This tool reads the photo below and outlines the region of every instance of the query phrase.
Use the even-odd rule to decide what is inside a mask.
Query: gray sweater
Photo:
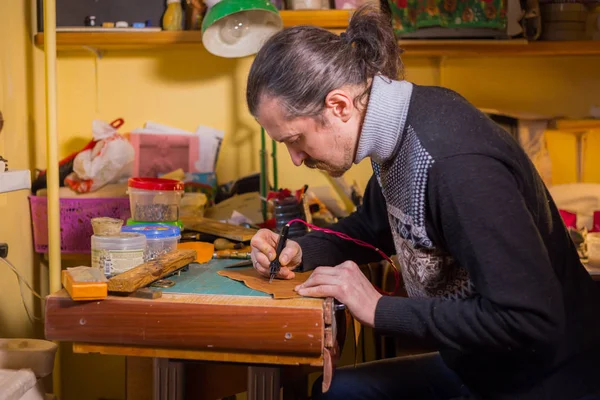
[[[377,305],[374,328],[399,337],[407,346],[413,344],[439,350],[445,361],[473,392],[487,399],[574,399],[590,393],[600,393],[600,363],[595,360],[600,331],[600,321],[590,304],[600,304],[598,289],[582,265],[558,211],[535,168],[517,142],[506,132],[455,92],[437,87],[425,87],[376,77],[373,84],[355,162],[370,156],[374,172],[359,210],[332,228],[377,246],[389,254],[397,254],[409,298],[383,296]],[[376,253],[329,235],[314,232],[298,240],[302,248],[304,269],[310,269],[320,265],[334,266],[348,259],[361,263],[378,260]]]

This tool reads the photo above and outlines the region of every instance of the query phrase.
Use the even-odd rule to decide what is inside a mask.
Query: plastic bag
[[[117,130],[122,124],[124,120],[120,119],[111,124],[98,120],[94,120],[92,126],[93,136],[96,143],[93,148],[83,151],[76,156],[73,163],[73,172],[66,177],[65,182],[74,192],[83,193],[92,192],[110,183],[117,182],[123,178],[130,177],[132,173],[135,154],[134,148],[125,137],[119,134]]]

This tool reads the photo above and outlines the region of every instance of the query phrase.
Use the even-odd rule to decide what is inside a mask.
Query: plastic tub
[[[132,219],[139,222],[172,222],[179,220],[179,213],[181,198],[184,192],[184,185],[181,181],[157,178],[130,178],[128,182],[128,189]]]
[[[181,237],[181,232],[178,226],[159,224],[137,224],[123,227],[122,232],[143,234],[146,238],[146,260],[151,260],[156,258],[163,254],[176,250],[178,241]]]
[[[167,225],[176,226],[180,228],[180,231],[184,229],[184,226],[182,221],[181,220],[175,221],[165,221],[157,223],[153,223],[134,221],[133,219],[129,218],[126,222],[125,226],[138,225],[159,224],[163,225]]]
[[[13,339],[0,339],[0,369],[11,369],[15,370],[24,369],[30,369],[34,372],[36,377],[41,378],[50,374],[53,370],[55,355],[58,347],[55,343],[44,340],[25,338],[15,338]]]
[[[98,235],[93,235],[91,239],[92,254],[91,261],[92,267],[101,269],[107,278],[127,271],[145,262],[146,244],[146,236],[138,233],[120,233],[117,235],[108,235],[104,236]]]

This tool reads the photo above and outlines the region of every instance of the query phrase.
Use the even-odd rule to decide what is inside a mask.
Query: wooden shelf
[[[353,10],[335,10],[313,11],[304,10],[300,11],[285,10],[280,12],[283,20],[284,27],[288,27],[300,25],[312,25],[330,29],[345,29],[348,25],[349,20],[352,14]]]
[[[70,50],[85,47],[101,49],[145,49],[165,46],[190,44],[191,45],[201,45],[201,35],[200,31],[161,31],[157,32],[57,32],[57,50]],[[44,33],[39,33],[35,35],[35,44],[42,47],[44,43]]]
[[[473,40],[419,40],[399,41],[400,46],[405,52],[405,56],[447,56],[470,57],[533,56],[587,56],[600,55],[600,41],[537,41],[529,42],[523,39],[505,40]]]
[[[423,39],[421,40],[402,40],[398,42],[404,51],[404,56],[423,56],[427,57],[448,56],[464,57],[527,56],[581,56],[600,55],[600,41],[539,41],[529,42],[520,39],[512,40],[482,40],[478,39],[452,40],[439,40]],[[80,50],[84,48],[126,50],[149,49],[179,45],[201,46],[201,35],[200,31],[156,32],[61,32],[57,33],[57,50]],[[339,32],[346,27],[352,12],[351,10],[330,10],[326,11],[281,11],[285,27],[307,24],[318,26]],[[35,44],[43,47],[44,37],[43,32],[35,35]]]

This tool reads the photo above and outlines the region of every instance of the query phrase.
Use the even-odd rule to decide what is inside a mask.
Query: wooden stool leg
[[[154,358],[153,361],[154,385],[153,396],[153,400],[184,400],[184,363],[161,358]]]
[[[248,366],[248,400],[281,400],[280,368],[276,367],[254,366]]]

